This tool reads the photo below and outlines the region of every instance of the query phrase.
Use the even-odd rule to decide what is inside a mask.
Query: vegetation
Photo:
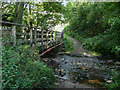
[[[43,62],[40,62],[39,49],[37,47],[33,49],[30,46],[26,45],[18,45],[16,50],[11,46],[5,45],[2,50],[2,66],[3,70],[2,71],[2,75],[3,83],[2,88],[49,88],[53,86],[55,81],[54,73],[52,69],[47,67]]]
[[[67,52],[65,53],[70,53],[73,49],[73,42],[65,35],[64,34],[63,40],[64,42],[62,46],[62,51]]]
[[[106,84],[106,87],[109,88],[119,88],[120,86],[120,75],[118,71],[116,70],[112,72],[111,75],[113,76],[112,79],[112,83],[108,84]]]
[[[3,88],[49,88],[53,87],[55,80],[54,73],[52,69],[47,67],[44,63],[40,61],[39,50],[37,47],[33,49],[32,48],[25,45],[21,45],[20,42],[16,49],[11,45],[9,41],[13,40],[13,38],[4,34],[2,38],[5,45],[4,46],[2,50],[2,64],[3,64],[2,68],[3,68],[2,72],[3,84]],[[3,21],[12,22],[14,23],[26,25],[32,27],[30,26],[38,27],[45,30],[51,29],[59,23],[61,23],[64,21],[61,19],[62,15],[62,7],[63,5],[59,2],[48,2],[50,3],[44,2],[2,2],[2,6],[1,7],[3,12],[1,12],[2,18]],[[17,26],[17,32],[21,32],[21,27]],[[1,24],[4,26],[10,26],[12,25],[6,24]]]
[[[68,2],[65,9],[66,11],[66,13],[64,13],[64,17],[66,20],[68,24],[64,29],[64,33],[65,33],[69,36],[71,36],[79,40],[84,48],[89,50],[96,51],[103,54],[105,57],[106,55],[111,57],[112,56],[120,59],[120,2],[108,2],[104,3],[96,2],[92,3],[88,2],[83,3],[79,2]],[[120,79],[119,71],[116,71],[112,73],[112,78],[113,82],[110,82],[112,83],[106,85],[108,89],[109,88],[115,88],[120,86],[120,82],[119,77]]]
[[[68,22],[69,24],[65,27],[64,32],[65,33],[73,37],[74,37],[82,43],[83,47],[87,49],[96,51],[107,55],[111,55],[115,56],[119,58],[120,56],[120,37],[119,39],[120,31],[120,11],[120,5],[119,7],[120,2],[112,3],[77,3],[73,3],[69,2],[66,6],[66,12],[64,16]],[[71,15],[68,15],[69,14]]]
[[[115,57],[119,59],[120,59],[120,2],[111,2],[107,3],[93,2],[68,2],[64,7],[63,3],[59,2],[6,2],[2,2],[2,7],[1,5],[2,10],[1,14],[2,16],[2,20],[5,21],[21,24],[26,25],[31,27],[32,26],[40,28],[46,30],[53,29],[53,27],[59,24],[63,23],[67,23],[67,25],[64,29],[64,41],[63,48],[62,46],[63,51],[67,52],[71,52],[73,49],[73,43],[66,35],[70,36],[79,40],[84,48],[89,50],[92,51],[96,51],[106,56],[107,55]],[[3,84],[3,88],[50,88],[54,86],[55,79],[53,70],[52,69],[47,67],[44,63],[40,61],[39,51],[38,47],[37,47],[33,49],[26,45],[18,45],[16,49],[11,45],[6,43],[14,39],[10,36],[8,36],[4,34],[2,38],[5,45],[2,49],[2,72]],[[120,86],[120,78],[119,71],[116,70],[113,74],[113,79],[112,77],[113,82],[107,85],[106,86],[106,87],[113,88]],[[17,32],[21,32],[21,27],[17,26]],[[11,26],[8,24],[1,24],[4,26]],[[57,37],[58,35],[54,36]]]
[[[62,17],[63,9],[62,10],[63,5],[59,2],[48,2],[50,3],[44,2],[8,2],[10,3],[6,2],[2,2],[2,7],[1,7],[3,11],[2,13],[1,11],[2,19],[3,21],[7,21],[21,24],[29,26],[33,26],[42,28],[43,29],[50,29],[52,28],[59,23],[61,23],[64,21],[60,18]]]

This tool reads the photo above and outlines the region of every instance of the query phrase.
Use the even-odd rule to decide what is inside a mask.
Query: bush
[[[119,36],[120,32],[118,28],[118,27],[120,24],[120,19],[118,18],[113,18],[115,19],[110,20],[112,19],[109,20],[110,27],[111,25],[110,29],[108,29],[102,34],[100,34],[96,36],[86,39],[85,40],[82,45],[83,45],[84,48],[97,51],[105,54],[112,54],[112,53],[116,55],[118,58],[120,55],[120,49],[119,51],[120,41],[119,43],[120,39]]]
[[[1,67],[3,68],[2,72],[3,84],[3,88],[43,88],[52,87],[54,85],[55,79],[54,75],[53,70],[45,66],[44,63],[40,62],[40,58],[38,50],[34,50],[29,48],[30,47],[26,48],[26,46],[19,46],[17,47],[18,51],[14,51],[16,50],[12,47],[3,47],[2,54],[2,60],[3,58],[2,62],[3,66]]]
[[[39,88],[49,88],[53,86],[55,81],[54,73],[53,73],[52,69],[45,67],[47,66],[43,64],[45,63],[41,63],[38,61],[33,61],[35,62],[31,62],[27,63],[26,68],[27,75],[28,75],[31,80],[35,80],[32,82],[32,85],[34,85],[34,87]]]
[[[72,51],[73,49],[73,43],[65,34],[64,36],[63,42],[64,40],[64,42],[62,46],[62,50],[67,52],[68,51]]]
[[[108,84],[106,84],[106,87],[109,88],[118,88],[119,87],[120,89],[120,74],[116,69],[115,71],[111,73],[113,77],[112,78],[112,82]]]

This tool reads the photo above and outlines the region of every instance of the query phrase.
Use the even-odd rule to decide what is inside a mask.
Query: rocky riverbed
[[[49,53],[48,57],[45,57],[41,59],[49,66],[53,68],[55,73],[56,79],[56,84],[54,88],[102,88],[107,84],[112,82],[112,77],[110,73],[114,71],[116,68],[120,68],[120,62],[115,60],[109,59],[103,59],[101,55],[94,52],[92,52],[92,53],[85,50],[78,41],[73,38],[69,37],[73,42],[73,51],[69,53],[61,52],[54,54],[56,53]]]
[[[77,56],[77,57],[75,56],[63,54],[59,55],[58,55],[54,58],[43,58],[44,63],[45,62],[54,69],[55,75],[57,78],[56,84],[55,88],[100,88],[104,87],[105,84],[112,82],[112,78],[109,72],[114,71],[115,68],[120,66],[120,62],[116,61],[117,62],[113,62],[113,60],[100,60],[96,57]],[[116,65],[116,67],[113,66]]]

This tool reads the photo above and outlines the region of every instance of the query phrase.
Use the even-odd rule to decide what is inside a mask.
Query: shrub
[[[120,54],[119,45],[120,47],[120,41],[119,43],[120,39],[119,36],[120,32],[118,28],[119,28],[120,23],[120,19],[115,17],[115,18],[110,19],[109,21],[110,27],[111,25],[110,29],[107,29],[106,32],[105,30],[103,34],[100,34],[96,36],[86,39],[85,40],[82,45],[84,46],[84,48],[97,51],[106,54],[104,53],[109,54],[110,54],[114,53],[118,58]]]
[[[2,54],[2,65],[3,63],[2,68],[3,68],[2,72],[3,84],[3,88],[43,88],[52,87],[54,85],[55,79],[54,75],[53,70],[49,68],[45,65],[43,64],[45,63],[40,62],[40,58],[38,50],[35,49],[25,48],[25,46],[18,46],[17,49],[19,51],[14,51],[16,50],[12,47],[3,47]]]
[[[38,61],[33,61],[35,62],[30,62],[26,64],[26,70],[27,74],[31,80],[35,80],[32,82],[32,85],[35,85],[32,87],[41,88],[49,88],[53,86],[55,81],[54,73],[53,73],[52,69],[45,67],[47,66],[43,64],[45,63],[41,63]]]
[[[119,87],[120,89],[120,73],[116,70],[111,73],[112,75],[112,82],[108,84],[106,84],[106,87],[109,88],[118,88]]]
[[[65,34],[64,37],[63,42],[64,40],[64,42],[62,46],[62,50],[65,51],[72,51],[73,49],[73,43]]]

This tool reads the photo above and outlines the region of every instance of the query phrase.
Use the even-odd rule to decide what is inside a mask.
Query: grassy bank
[[[63,40],[64,42],[62,46],[62,47],[61,51],[68,53],[70,53],[73,49],[73,42],[68,38],[66,34],[64,34]]]

